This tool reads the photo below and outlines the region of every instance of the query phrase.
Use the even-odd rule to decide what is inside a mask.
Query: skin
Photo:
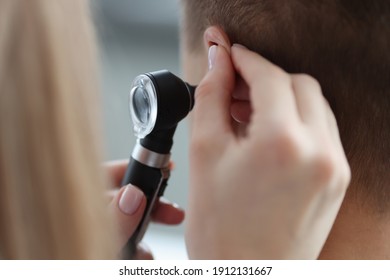
[[[389,219],[373,215],[348,196],[344,196],[350,177],[350,171],[338,135],[337,125],[316,81],[305,75],[290,75],[259,56],[250,55],[249,62],[240,64],[236,54],[239,50],[232,51],[231,44],[225,33],[217,27],[209,27],[205,33],[203,50],[196,53],[183,51],[183,56],[185,79],[192,84],[202,84],[196,95],[197,104],[194,114],[193,136],[191,143],[191,170],[190,205],[186,238],[190,258],[247,259],[251,258],[326,259],[390,259],[390,244],[388,238],[390,227]],[[267,69],[262,73],[263,79],[276,71],[277,75],[267,78],[278,84],[285,79],[296,85],[294,91],[286,92],[294,96],[299,116],[305,115],[300,124],[311,126],[327,123],[328,127],[323,130],[310,130],[311,142],[319,142],[328,139],[327,151],[334,154],[332,159],[314,152],[309,162],[317,166],[313,169],[303,168],[305,174],[323,174],[308,184],[299,184],[292,195],[281,197],[282,192],[272,194],[272,184],[260,186],[247,186],[258,179],[264,180],[265,176],[259,176],[260,167],[253,173],[259,178],[252,178],[245,184],[239,179],[233,187],[231,177],[220,187],[217,183],[228,174],[238,174],[247,172],[242,166],[249,162],[252,166],[260,162],[249,161],[260,147],[252,146],[245,158],[241,157],[241,164],[237,164],[237,158],[232,157],[231,151],[238,148],[225,143],[229,140],[237,141],[246,140],[257,133],[248,133],[253,113],[250,92],[264,91],[263,85],[257,82],[261,77],[253,74],[252,83],[248,75],[243,79],[234,75],[248,67],[251,73],[259,73],[259,64]],[[118,208],[118,201],[123,188],[118,188],[110,194],[110,208],[119,221],[122,233],[121,241],[123,245],[134,231],[144,211],[144,203],[132,216],[124,215]],[[161,201],[153,217],[155,221],[170,224],[179,224],[184,218],[184,212],[175,205]],[[128,163],[123,161],[108,164],[108,171],[118,186]],[[219,45],[218,56],[225,57],[214,62],[215,70],[208,71],[208,50],[211,45]],[[153,259],[149,249],[140,243],[137,259]],[[267,146],[276,155],[282,155],[281,146]],[[273,113],[278,105],[276,101],[271,103],[265,115]],[[269,224],[279,220],[268,231],[255,225]],[[268,183],[284,174],[277,168],[277,175],[268,177]],[[314,204],[307,212],[296,206]],[[289,158],[297,166],[302,158],[298,157]],[[286,189],[291,187],[291,177],[287,177]],[[271,139],[278,140],[284,133],[273,135]],[[254,202],[241,204],[239,198]],[[257,202],[268,200],[276,202],[261,204]],[[264,128],[264,124],[259,120],[256,125]],[[298,150],[296,155],[302,155],[303,150]],[[270,192],[261,193],[268,187]],[[210,119],[216,120],[210,126]],[[299,98],[300,94],[309,98]],[[237,121],[232,123],[230,116]],[[307,222],[300,223],[300,218]],[[286,235],[285,232],[297,234]],[[270,130],[264,129],[268,135]],[[275,246],[280,241],[281,246]]]
[[[106,194],[109,200],[109,211],[118,222],[120,231],[118,253],[136,229],[142,217],[146,204],[146,199],[141,190],[131,185],[136,196],[138,194],[142,196],[141,204],[133,214],[129,215],[120,210],[119,205],[120,198],[127,186],[115,187]],[[155,208],[152,214],[152,221],[169,225],[176,225],[181,223],[184,219],[184,211],[177,206],[177,205],[163,199],[160,199]],[[120,186],[121,182],[126,170],[128,164],[128,160],[121,160],[117,161],[112,161],[104,164],[114,186]],[[142,260],[149,260],[153,259],[151,251],[145,244],[141,243],[138,247],[135,259]]]
[[[318,259],[390,259],[390,241],[388,237],[390,232],[390,220],[388,215],[375,215],[371,209],[367,209],[348,192],[347,192],[332,228],[319,255]],[[214,44],[224,47],[229,54],[231,51],[231,43],[227,35],[218,27],[212,26],[205,31],[204,38],[204,47],[198,52],[190,52],[185,48],[182,49],[182,57],[184,73],[184,78],[192,84],[199,84],[208,71],[208,48]],[[233,103],[242,103],[242,105],[237,105],[231,106],[231,116],[242,123],[238,126],[240,130],[244,130],[251,114],[251,108],[247,105],[249,100],[247,90],[234,90],[231,95],[238,98],[233,98]],[[239,77],[235,83],[242,84]],[[237,111],[237,106],[242,108]],[[358,186],[350,186],[351,189]]]
[[[321,259],[368,259],[372,260],[383,259],[390,259],[390,244],[389,240],[390,226],[389,216],[381,216],[373,214],[372,211],[367,211],[357,203],[351,199],[347,197],[344,201],[339,213],[326,242],[319,257]]]
[[[336,221],[320,254],[319,258],[324,259],[390,259],[390,244],[388,240],[388,232],[390,232],[390,223],[385,219],[368,214],[355,203],[344,201],[340,210],[337,216]],[[142,205],[134,215],[129,216],[122,213],[118,208],[118,202],[120,195],[124,188],[117,187],[107,194],[109,201],[109,209],[120,222],[121,231],[124,232],[119,243],[124,244],[133,233],[143,213],[144,205]],[[153,214],[153,221],[169,225],[173,225],[180,224],[184,218],[184,211],[174,204],[167,201],[161,200],[157,206],[158,207]],[[112,179],[114,185],[119,186],[128,163],[127,159],[122,161],[114,161],[106,163],[106,169]],[[149,260],[153,259],[151,251],[146,244],[140,243],[138,249],[136,259],[145,260]],[[359,212],[359,219],[352,218],[356,216]]]
[[[316,80],[306,75],[290,75],[260,56],[240,46],[232,47],[226,35],[218,28],[212,27],[206,30],[204,38],[204,50],[196,55],[183,51],[185,78],[192,83],[200,82],[196,94],[196,104],[193,115],[193,125],[190,150],[191,166],[190,191],[186,238],[189,256],[198,259],[314,259],[319,257],[338,213],[350,180],[350,170],[340,141],[336,122]],[[232,125],[232,117],[240,123]],[[219,45],[211,52],[210,45]],[[207,49],[211,54],[207,60]]]

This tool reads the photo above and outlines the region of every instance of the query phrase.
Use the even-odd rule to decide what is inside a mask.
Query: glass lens
[[[133,124],[133,128],[135,136],[141,139],[150,133],[153,129],[156,123],[157,117],[157,97],[156,90],[154,86],[153,82],[148,76],[144,75],[139,75],[133,81],[129,95],[129,105],[130,113]]]
[[[148,121],[150,118],[150,112],[151,108],[147,92],[145,90],[143,87],[137,87],[134,92],[133,99],[133,108],[135,115],[142,124],[146,125]]]

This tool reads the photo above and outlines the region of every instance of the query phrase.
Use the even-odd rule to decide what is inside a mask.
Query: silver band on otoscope
[[[132,155],[133,159],[134,159],[143,164],[150,167],[155,168],[164,168],[168,166],[170,161],[170,154],[162,154],[151,151],[145,148],[140,144],[138,140],[133,150]]]

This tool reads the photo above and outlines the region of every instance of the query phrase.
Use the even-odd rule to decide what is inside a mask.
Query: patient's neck
[[[338,216],[327,241],[319,257],[321,259],[390,259],[390,215],[388,214],[383,216],[375,215],[371,212],[367,211],[355,202],[352,202],[347,199],[341,208]]]

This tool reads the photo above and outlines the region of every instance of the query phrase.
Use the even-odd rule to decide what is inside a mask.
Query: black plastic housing
[[[156,124],[153,131],[169,129],[176,126],[181,120],[185,118],[192,109],[194,105],[194,88],[183,81],[178,77],[166,70],[162,70],[144,74],[152,80],[156,90],[158,107]]]

